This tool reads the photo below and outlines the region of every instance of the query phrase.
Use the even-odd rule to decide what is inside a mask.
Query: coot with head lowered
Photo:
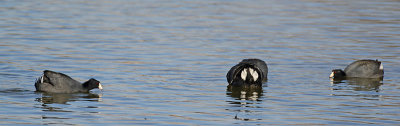
[[[344,70],[344,71],[340,69],[336,69],[332,70],[332,72],[330,76],[330,78],[344,78],[348,77],[367,78],[383,78],[384,72],[383,68],[383,64],[379,61],[377,60],[373,60],[368,59],[364,60],[359,60],[352,63],[347,66]]]
[[[45,70],[42,76],[38,78],[38,79],[35,84],[36,91],[39,91],[53,93],[67,93],[88,92],[95,88],[102,89],[102,86],[98,80],[92,78],[87,81],[83,83],[81,83],[62,73],[51,71],[49,70]]]

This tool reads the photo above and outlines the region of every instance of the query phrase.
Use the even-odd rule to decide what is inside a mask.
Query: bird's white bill
[[[332,78],[334,77],[334,72],[332,72],[329,77]]]
[[[383,70],[383,63],[381,63],[379,69],[382,70]]]
[[[101,84],[99,83],[98,89],[99,88],[101,91],[103,89]]]

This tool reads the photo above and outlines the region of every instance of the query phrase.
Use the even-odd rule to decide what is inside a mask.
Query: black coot
[[[35,84],[36,91],[48,92],[53,93],[70,93],[85,92],[89,92],[89,90],[96,88],[102,89],[102,86],[98,80],[92,78],[85,82],[83,84],[62,73],[60,73],[48,70],[45,70],[42,76],[38,78],[38,79]]]
[[[261,84],[267,81],[267,79],[268,69],[267,64],[263,61],[259,59],[244,59],[239,63],[231,68],[227,74],[226,76],[228,81],[229,85],[239,86],[246,85],[250,85],[254,84],[259,85],[263,85]]]
[[[368,59],[364,60],[359,60],[352,63],[345,68],[344,71],[340,69],[336,69],[332,70],[332,72],[330,76],[330,78],[344,78],[348,77],[367,78],[383,78],[384,73],[383,66],[381,62],[377,60],[371,60]]]

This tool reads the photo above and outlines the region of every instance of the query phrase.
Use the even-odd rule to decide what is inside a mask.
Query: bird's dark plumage
[[[102,89],[102,86],[98,80],[92,78],[85,82],[83,84],[62,73],[60,73],[48,70],[45,70],[42,76],[38,78],[38,79],[35,83],[35,87],[37,92],[38,91],[53,93],[70,93],[85,92],[89,92],[89,90],[96,88]]]
[[[229,84],[230,85],[238,86],[255,84],[258,85],[263,85],[261,84],[267,81],[267,79],[268,69],[267,64],[263,61],[259,59],[244,59],[239,63],[231,68],[228,72],[226,76]]]
[[[344,78],[348,77],[367,78],[383,78],[384,72],[383,68],[383,64],[380,61],[376,60],[371,60],[368,59],[364,60],[359,60],[352,63],[347,66],[344,70],[338,69],[332,70],[332,72],[330,76],[332,78]]]

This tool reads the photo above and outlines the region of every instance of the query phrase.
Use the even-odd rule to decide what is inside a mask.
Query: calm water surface
[[[0,8],[0,124],[11,125],[15,124],[28,125],[54,124],[69,125],[265,125],[269,124],[332,125],[398,125],[400,121],[400,2],[395,0],[366,0],[362,1],[332,0],[312,0],[226,1],[222,0],[212,1],[127,1],[123,0],[113,1],[15,1],[1,0]],[[46,69],[62,72],[80,81],[95,78],[101,81],[104,86],[104,91],[94,90],[90,93],[74,94],[50,94],[35,92],[34,81]],[[261,58],[269,64],[269,80],[262,88],[244,89],[227,87],[226,72],[243,58]],[[332,81],[328,78],[331,69],[342,68],[357,59],[378,59],[383,62],[385,70],[385,80],[356,80]]]

